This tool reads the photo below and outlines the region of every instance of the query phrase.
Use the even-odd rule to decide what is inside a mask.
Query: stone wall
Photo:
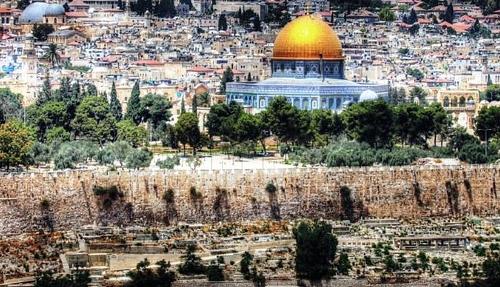
[[[231,221],[269,218],[273,216],[285,219],[301,217],[327,218],[336,219],[344,217],[339,189],[342,185],[350,188],[357,216],[362,214],[374,217],[416,218],[446,216],[459,216],[469,214],[484,215],[499,215],[499,205],[496,186],[500,179],[500,166],[492,166],[426,167],[407,167],[389,168],[385,167],[355,168],[307,168],[271,170],[197,171],[123,171],[103,173],[78,170],[60,172],[9,174],[0,175],[0,234],[22,232],[47,227],[47,220],[51,221],[55,228],[69,228],[94,223],[126,225],[131,223],[161,225],[166,222],[173,223],[177,221],[196,222]],[[95,186],[102,187],[116,186],[122,196],[103,204],[106,198],[94,195]],[[277,191],[272,195],[264,189],[270,181],[277,185]],[[171,188],[174,196],[167,200],[162,196]],[[41,203],[44,199],[50,203],[42,207]],[[195,187],[197,192],[190,192],[190,187]]]

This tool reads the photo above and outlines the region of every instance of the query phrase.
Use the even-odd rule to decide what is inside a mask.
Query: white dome
[[[65,10],[63,6],[59,4],[50,4],[43,2],[33,2],[24,9],[19,18],[19,22],[24,24],[43,23],[43,17],[48,16],[60,16],[65,14]]]
[[[376,100],[378,99],[378,95],[373,91],[371,90],[366,90],[362,92],[359,99],[359,102],[367,101],[372,100]]]

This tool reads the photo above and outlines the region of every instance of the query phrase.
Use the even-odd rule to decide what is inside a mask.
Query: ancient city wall
[[[49,221],[56,228],[69,228],[94,223],[127,225],[132,224],[146,224],[161,225],[179,221],[196,222],[232,221],[271,218],[319,217],[337,219],[345,216],[340,190],[341,186],[350,187],[355,216],[366,215],[376,217],[414,218],[444,216],[459,216],[467,214],[486,215],[498,215],[500,206],[496,186],[500,179],[500,166],[493,166],[366,168],[315,168],[268,170],[202,171],[120,171],[116,172],[72,171],[40,173],[5,174],[0,176],[0,234],[33,230],[47,225]],[[95,187],[116,187],[120,196],[111,199],[107,196],[95,195]],[[271,181],[278,187],[272,194],[264,188]],[[172,189],[170,196],[164,197],[168,189]],[[189,191],[194,186],[197,191]],[[40,204],[45,199],[46,205]]]

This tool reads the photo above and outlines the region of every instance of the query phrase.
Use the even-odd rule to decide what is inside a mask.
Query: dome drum
[[[273,59],[271,64],[273,77],[309,78],[323,78],[344,79],[344,61],[342,60],[329,61],[307,60],[279,60]]]

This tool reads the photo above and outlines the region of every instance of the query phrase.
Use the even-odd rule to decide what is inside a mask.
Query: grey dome
[[[59,4],[50,4],[43,2],[33,2],[24,9],[19,19],[19,22],[24,24],[37,23],[41,23],[44,16],[60,16],[65,14],[65,10],[63,6]]]
[[[362,92],[359,99],[359,102],[367,101],[372,100],[376,100],[378,99],[378,95],[373,91],[371,90],[366,90]]]

